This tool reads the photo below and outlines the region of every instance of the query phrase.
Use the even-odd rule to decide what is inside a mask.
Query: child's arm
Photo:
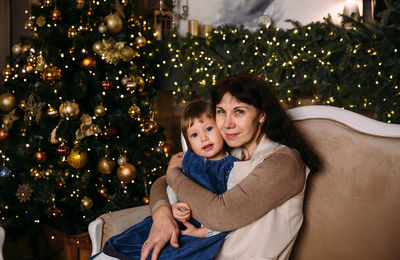
[[[208,228],[204,227],[203,227],[198,228],[186,221],[183,222],[183,223],[186,227],[186,229],[184,230],[180,230],[180,234],[185,235],[196,237],[200,237],[203,238],[208,237]]]
[[[211,230],[203,226],[199,228],[197,228],[193,225],[190,223],[186,221],[183,222],[183,223],[186,227],[186,229],[184,230],[180,230],[180,234],[185,235],[204,238],[213,236],[218,234],[222,232],[218,231]]]

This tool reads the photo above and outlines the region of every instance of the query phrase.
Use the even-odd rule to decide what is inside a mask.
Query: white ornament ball
[[[103,33],[102,34],[106,32],[107,30],[107,26],[103,23],[99,25],[98,29],[99,33]]]
[[[121,156],[117,159],[117,163],[120,167],[121,166],[127,163],[127,157],[125,156]]]
[[[12,47],[12,53],[16,55],[17,55],[21,54],[22,50],[22,48],[20,44],[14,44]]]

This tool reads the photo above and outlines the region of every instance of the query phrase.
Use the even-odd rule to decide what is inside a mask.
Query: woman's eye
[[[212,130],[214,128],[212,127],[207,127],[206,131],[208,131],[208,132]]]
[[[192,139],[193,138],[198,136],[198,134],[196,133],[192,133],[194,134],[191,134]]]
[[[242,110],[236,110],[236,114],[240,115],[244,113],[244,111]]]
[[[226,112],[222,109],[217,109],[217,113],[219,114],[223,114]]]

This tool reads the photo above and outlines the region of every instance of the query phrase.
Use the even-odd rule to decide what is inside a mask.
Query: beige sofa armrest
[[[3,252],[3,248],[5,237],[5,232],[4,228],[0,226],[0,260],[4,260]]]
[[[113,212],[104,214],[100,216],[89,225],[89,231],[93,249],[92,254],[100,252],[106,241],[113,236],[119,234],[127,229],[132,226],[141,221],[145,218],[150,215],[150,210],[148,205],[136,207],[120,210]]]

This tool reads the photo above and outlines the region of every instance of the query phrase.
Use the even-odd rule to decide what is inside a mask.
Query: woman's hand
[[[178,240],[179,228],[175,220],[172,215],[170,207],[164,205],[159,207],[152,215],[153,221],[149,236],[143,245],[140,259],[143,260],[147,259],[147,258],[152,249],[153,251],[151,260],[156,260],[159,254],[169,241],[172,247],[179,248]]]
[[[167,173],[168,175],[168,171],[175,167],[182,168],[182,162],[184,154],[183,151],[172,156],[167,169]]]
[[[181,222],[187,221],[189,220],[191,216],[191,212],[190,208],[188,204],[183,202],[179,202],[172,205],[172,209],[173,217],[177,220]]]

